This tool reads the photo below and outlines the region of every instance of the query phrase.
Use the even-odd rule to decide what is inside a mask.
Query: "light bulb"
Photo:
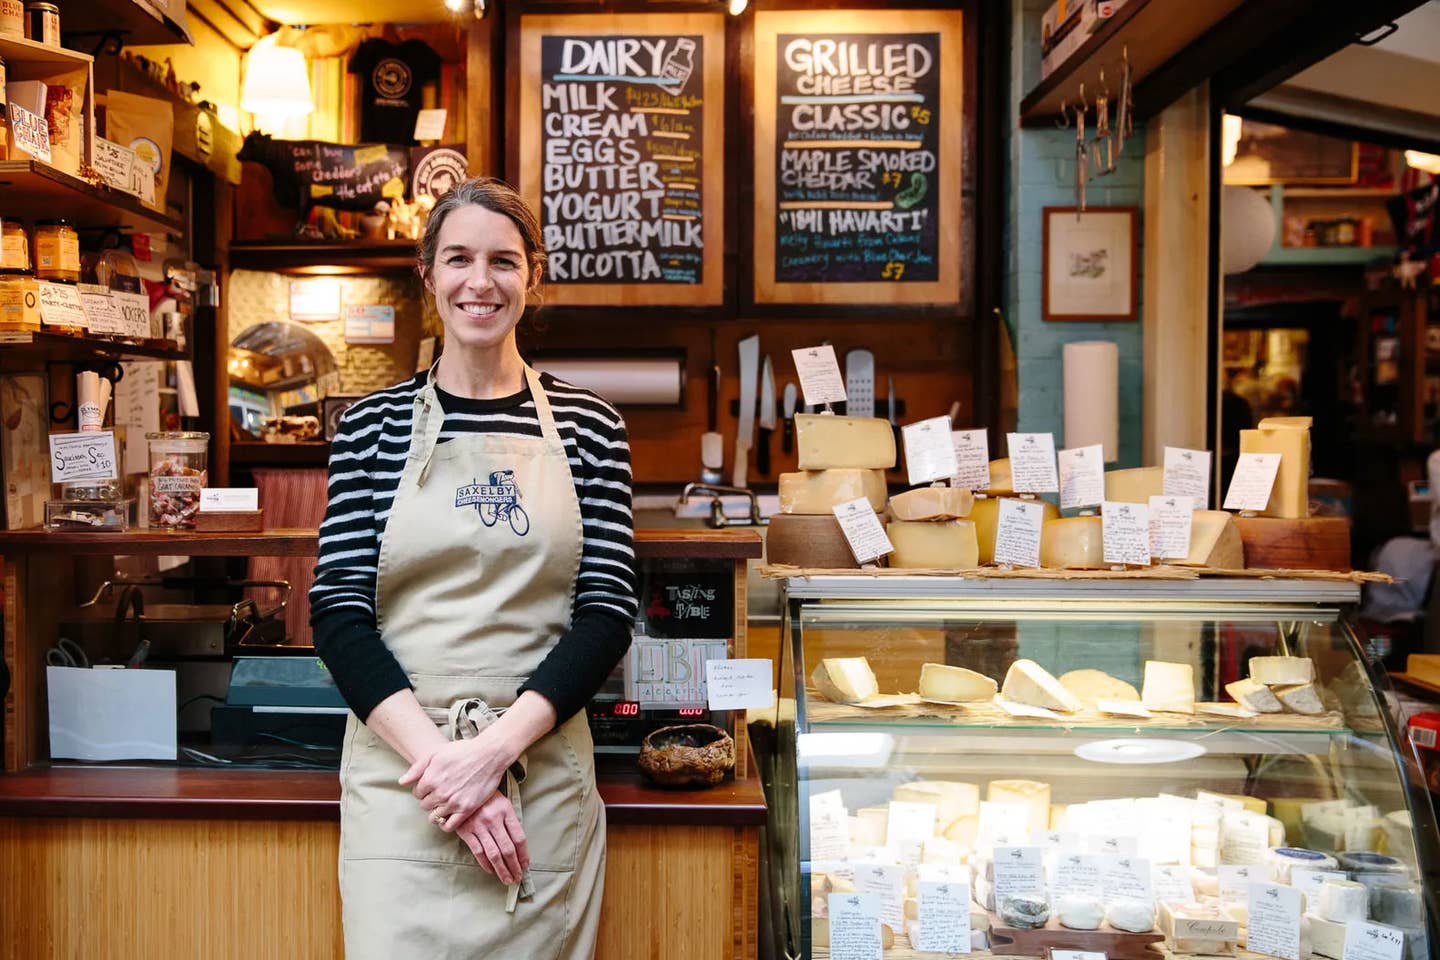
[[[748,0],[729,0],[728,10],[731,16],[739,16],[744,12],[748,5]]]
[[[446,8],[455,13],[460,13],[466,8],[467,4],[466,0],[444,0]]]

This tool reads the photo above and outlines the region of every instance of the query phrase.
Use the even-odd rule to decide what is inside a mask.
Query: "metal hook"
[[[1105,79],[1105,71],[1102,66],[1099,71],[1099,83],[1103,96],[1107,101],[1110,97],[1110,92]]]
[[[1055,123],[1058,129],[1067,129],[1070,125],[1070,118],[1068,110],[1068,100],[1062,100],[1060,112],[1061,120]]]
[[[1089,106],[1085,98],[1085,85],[1082,81],[1079,88],[1079,94],[1080,110],[1084,112],[1088,112]]]

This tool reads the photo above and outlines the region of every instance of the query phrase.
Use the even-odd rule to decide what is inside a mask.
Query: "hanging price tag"
[[[856,560],[863,564],[889,553],[894,550],[868,498],[861,497],[849,502],[836,505],[833,510]]]
[[[1188,496],[1194,500],[1197,509],[1208,509],[1209,500],[1211,455],[1209,451],[1169,447],[1164,448],[1162,492],[1168,496]]]
[[[1013,490],[1018,493],[1025,492],[1039,493],[1055,492],[1059,490],[1053,434],[1048,433],[1010,433],[1007,437],[1011,465]]]
[[[1096,445],[1063,450],[1058,453],[1060,504],[1062,509],[1089,507],[1099,505],[1105,497],[1103,445]]]
[[[1278,470],[1282,454],[1276,453],[1247,453],[1240,456],[1224,501],[1224,510],[1263,511],[1267,507]]]
[[[990,488],[989,455],[987,430],[983,428],[951,432],[957,465],[956,473],[952,481],[952,487],[973,490],[985,490]]]
[[[845,383],[841,375],[833,346],[829,344],[792,350],[792,355],[799,378],[805,403],[812,406],[846,401]]]
[[[906,425],[901,429],[909,482],[912,486],[954,476],[959,469],[951,433],[949,418],[941,416]]]

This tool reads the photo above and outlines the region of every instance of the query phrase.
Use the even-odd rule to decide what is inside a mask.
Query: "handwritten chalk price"
[[[833,346],[825,345],[791,350],[806,405],[818,406],[830,403],[845,402],[847,398],[845,387]]]

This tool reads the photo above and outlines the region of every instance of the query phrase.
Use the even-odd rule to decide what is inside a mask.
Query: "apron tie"
[[[469,698],[453,701],[448,710],[448,723],[449,735],[452,740],[466,740],[475,738],[482,731],[498,719],[496,712],[484,701],[478,698]],[[506,796],[513,808],[517,819],[523,826],[522,803],[519,787],[526,777],[526,759],[523,753],[520,758],[507,769],[504,779]],[[506,913],[514,913],[519,897],[531,898],[534,894],[534,886],[527,867],[519,883],[507,885]]]

